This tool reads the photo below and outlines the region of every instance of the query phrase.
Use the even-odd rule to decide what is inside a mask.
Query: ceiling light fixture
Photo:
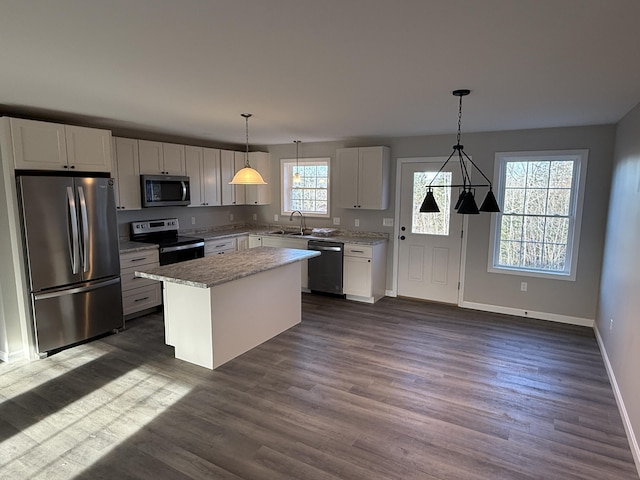
[[[295,140],[294,142],[296,145],[296,170],[293,176],[293,183],[298,185],[301,181],[301,177],[299,171],[299,144],[302,142],[299,140]]]
[[[433,194],[433,188],[440,187],[458,187],[460,190],[459,196],[454,208],[459,214],[479,214],[480,211],[485,212],[500,212],[500,210],[492,190],[492,183],[482,171],[471,159],[464,151],[464,146],[460,144],[462,109],[462,97],[470,94],[470,90],[466,89],[452,91],[453,95],[459,97],[458,127],[457,136],[457,143],[453,147],[453,151],[434,177],[427,187],[427,193],[419,211],[422,213],[430,213],[441,212]],[[438,175],[457,152],[463,179],[462,185],[432,185]],[[487,184],[472,184],[470,177],[470,170],[467,166],[465,159],[478,171],[487,182]],[[488,186],[489,190],[479,210],[475,200],[475,188]]]
[[[245,185],[249,184],[262,185],[266,184],[259,172],[251,167],[249,161],[249,147],[248,124],[248,119],[253,115],[249,113],[244,113],[240,115],[245,118],[246,128],[246,141],[245,162],[245,166],[237,172],[229,183],[229,184],[240,185]]]

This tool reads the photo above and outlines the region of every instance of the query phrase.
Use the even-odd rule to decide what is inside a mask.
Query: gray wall
[[[502,151],[589,149],[589,155],[583,220],[576,281],[552,280],[487,272],[491,217],[488,213],[469,217],[467,254],[464,283],[464,301],[488,305],[590,320],[595,319],[605,229],[615,130],[615,126],[592,126],[466,134],[461,135],[466,150],[489,178],[493,178],[495,153]],[[393,228],[382,227],[382,218],[395,216],[396,158],[443,156],[449,155],[455,142],[455,135],[365,139],[348,142],[332,142],[300,145],[300,158],[317,157],[330,157],[333,164],[337,148],[356,146],[387,145],[391,147],[390,204],[386,211],[369,211],[342,209],[335,207],[336,191],[332,195],[331,217],[341,217],[341,228],[348,230],[367,230],[389,233],[392,238],[388,250],[387,289],[392,289]],[[259,214],[259,220],[265,223],[274,223],[272,215],[280,213],[280,188],[278,180],[272,183],[273,203],[268,206],[247,208]],[[279,166],[281,158],[295,158],[295,144],[270,146],[272,179],[280,179]],[[331,226],[331,220],[308,220],[309,226]],[[528,292],[520,292],[520,281],[528,282]],[[355,228],[354,221],[358,217],[361,227]],[[288,218],[280,219],[279,224],[288,224]]]
[[[640,385],[637,368],[640,364],[640,277],[640,251],[638,247],[640,230],[640,103],[618,125],[616,137],[612,184],[604,254],[604,261],[596,326],[613,371],[635,434],[636,450],[640,439]],[[640,469],[640,458],[635,459]]]

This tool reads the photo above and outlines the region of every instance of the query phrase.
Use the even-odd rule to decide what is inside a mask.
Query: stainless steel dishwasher
[[[315,257],[308,259],[308,273],[309,279],[308,288],[313,292],[319,292],[343,295],[343,260],[344,244],[340,242],[334,242],[319,240],[309,240],[307,249],[321,252],[320,256]]]

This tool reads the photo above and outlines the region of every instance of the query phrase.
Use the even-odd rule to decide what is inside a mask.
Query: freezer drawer
[[[36,344],[38,353],[46,352],[88,339],[124,326],[122,311],[122,303],[120,277],[89,283],[73,288],[43,293],[32,294],[33,315],[36,334]]]

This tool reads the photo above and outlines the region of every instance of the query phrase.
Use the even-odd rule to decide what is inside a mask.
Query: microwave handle
[[[187,196],[187,190],[186,183],[183,181],[181,181],[182,191],[182,201],[185,201]]]

